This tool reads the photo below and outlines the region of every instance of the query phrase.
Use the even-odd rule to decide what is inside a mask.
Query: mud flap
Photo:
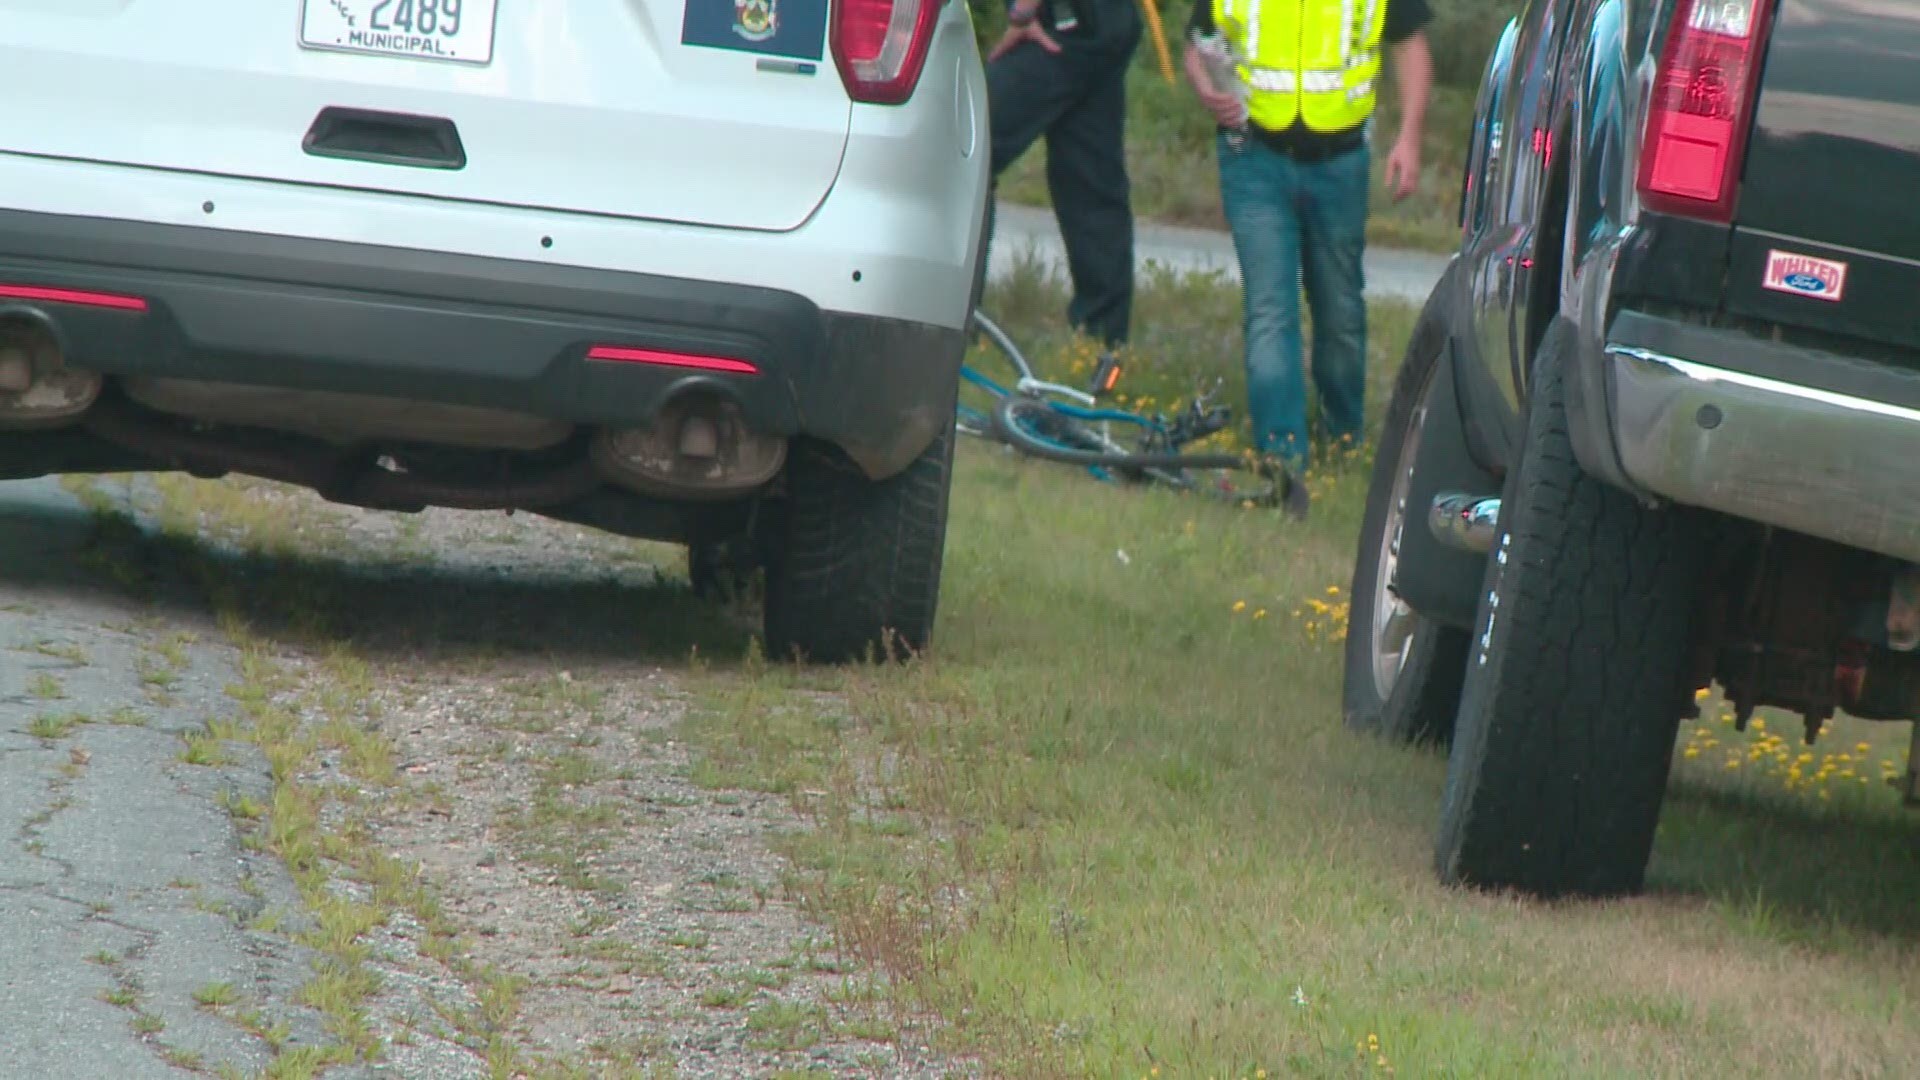
[[[1446,625],[1470,630],[1476,618],[1485,557],[1446,546],[1435,537],[1428,523],[1429,510],[1437,494],[1455,492],[1496,498],[1501,492],[1501,480],[1481,469],[1470,452],[1458,393],[1454,347],[1449,343],[1440,359],[1428,415],[1423,427],[1408,498],[1407,526],[1402,536],[1395,586],[1402,599],[1423,616]]]

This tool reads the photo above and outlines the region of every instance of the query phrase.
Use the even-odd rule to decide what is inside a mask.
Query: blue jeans
[[[1223,203],[1242,272],[1248,405],[1256,449],[1282,457],[1295,471],[1304,468],[1309,445],[1300,301],[1303,284],[1312,321],[1311,374],[1320,395],[1323,426],[1329,442],[1359,444],[1362,434],[1367,349],[1363,257],[1369,200],[1370,152],[1366,146],[1319,161],[1300,163],[1248,137],[1235,149],[1222,134],[1216,139]]]

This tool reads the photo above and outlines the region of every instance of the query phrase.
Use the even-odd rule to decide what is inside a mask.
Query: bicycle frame
[[[980,310],[974,309],[971,318],[975,327],[987,335],[1020,373],[1012,391],[1036,396],[1045,395],[1066,397],[1090,409],[1098,404],[1098,399],[1088,392],[1037,378],[1024,354],[1004,331]],[[962,376],[1001,397],[1010,392],[985,376],[962,365]],[[1108,419],[1127,420],[1139,423],[1139,418],[1115,411]],[[1084,420],[1096,419],[1089,416],[1079,416]]]
[[[1147,439],[1174,440],[1177,436],[1161,417],[1137,414],[1102,405],[1097,394],[1037,378],[1030,362],[1009,335],[983,312],[976,308],[969,317],[973,328],[986,336],[1017,373],[1011,388],[963,363],[960,372],[962,378],[1005,402],[1010,396],[1034,401],[1056,415],[1083,423],[1081,433],[1099,444],[1099,452],[1125,459],[1138,452],[1113,438],[1111,424],[1125,423],[1148,432]],[[1185,490],[1203,490],[1181,467],[1162,467],[1151,463],[1130,466],[1137,474]],[[1094,477],[1111,483],[1119,480],[1108,463],[1084,465]],[[958,406],[963,412],[979,416],[978,410],[969,406]],[[1058,443],[1060,449],[1074,452],[1076,448]],[[1184,417],[1175,427],[1184,427]]]

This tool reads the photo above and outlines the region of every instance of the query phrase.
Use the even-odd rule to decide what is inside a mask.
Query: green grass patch
[[[65,738],[77,727],[91,722],[87,714],[79,712],[56,713],[52,712],[43,712],[36,715],[26,728],[28,734],[41,739],[50,741]]]
[[[1029,462],[969,441],[959,454],[936,656],[904,668],[794,671],[746,657],[693,666],[700,707],[688,724],[708,779],[787,792],[816,828],[789,841],[794,890],[831,923],[842,948],[881,972],[897,1005],[942,1013],[958,1046],[982,1054],[1000,1076],[1255,1076],[1618,1076],[1899,1074],[1920,1050],[1920,973],[1904,960],[1920,936],[1920,859],[1884,774],[1905,767],[1897,730],[1838,720],[1794,781],[1763,732],[1732,736],[1715,707],[1676,744],[1676,779],[1645,898],[1606,904],[1538,904],[1441,888],[1429,869],[1444,763],[1436,754],[1384,745],[1344,730],[1339,698],[1347,587],[1367,479],[1366,453],[1324,459],[1314,470],[1315,512],[1308,523],[1158,492],[1115,489],[1069,467]],[[1144,340],[1127,378],[1133,394],[1176,397],[1196,374],[1232,376],[1239,363],[1234,291],[1223,285],[1159,279],[1142,287]],[[1061,298],[1045,281],[1014,281],[988,298],[1051,372],[1079,363],[1078,345],[1047,328]],[[1371,414],[1377,419],[1412,312],[1375,304]],[[805,1038],[809,1027],[753,1012],[769,1045]]]

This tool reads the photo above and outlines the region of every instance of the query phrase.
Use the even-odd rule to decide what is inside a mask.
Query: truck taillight
[[[837,0],[830,30],[831,51],[849,93],[855,101],[879,104],[896,104],[909,100],[918,82],[926,60],[942,0]]]
[[[1767,26],[1774,0],[1679,0],[1654,78],[1637,184],[1644,204],[1657,211],[1727,222],[1732,220],[1737,184],[1758,89]]]

